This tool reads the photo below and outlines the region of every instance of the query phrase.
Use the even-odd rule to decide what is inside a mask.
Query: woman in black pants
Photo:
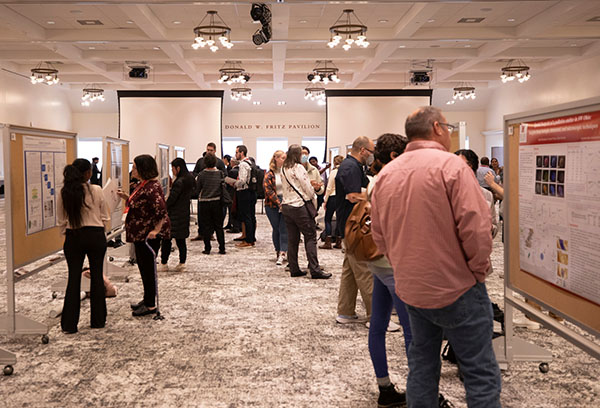
[[[169,238],[170,226],[163,190],[158,179],[158,172],[156,163],[153,157],[149,155],[141,155],[134,158],[134,163],[132,169],[132,176],[142,180],[130,196],[119,190],[119,195],[126,200],[125,210],[126,214],[125,226],[127,242],[133,242],[139,271],[142,279],[144,291],[144,299],[140,302],[131,304],[133,311],[133,316],[140,316],[156,313],[155,301],[156,295],[155,260],[145,241],[150,245],[154,252],[157,254],[162,238]]]
[[[204,254],[210,254],[211,248],[210,238],[215,231],[219,246],[219,254],[226,254],[223,227],[224,214],[221,199],[222,185],[224,182],[224,174],[216,168],[217,160],[213,154],[207,153],[204,158],[204,163],[206,167],[198,176],[197,184],[199,193],[199,216],[202,220],[202,224],[204,228],[203,236],[204,238]]]
[[[92,172],[91,163],[85,159],[76,159],[71,165],[67,165],[64,170],[64,183],[60,193],[57,198],[57,212],[58,222],[61,232],[65,235],[64,252],[68,267],[68,281],[61,320],[61,327],[64,333],[71,334],[77,332],[80,310],[80,293],[82,269],[86,254],[89,262],[91,279],[90,290],[91,316],[91,328],[104,328],[107,312],[105,298],[105,290],[103,278],[103,261],[107,246],[106,242],[105,229],[110,221],[110,213],[100,187],[89,183]]]
[[[189,238],[190,212],[190,201],[195,185],[194,177],[189,172],[183,158],[176,158],[171,162],[172,172],[175,178],[173,182],[166,202],[168,214],[171,224],[170,238],[163,238],[161,248],[161,265],[158,270],[163,272],[168,270],[168,261],[171,250],[172,239],[175,239],[179,252],[179,263],[174,270],[179,271],[184,271],[187,255],[186,238]]]

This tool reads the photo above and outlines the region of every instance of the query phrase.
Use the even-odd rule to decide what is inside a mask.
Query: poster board
[[[163,191],[164,195],[167,196],[169,189],[169,177],[170,165],[169,156],[170,146],[162,143],[156,143],[156,155],[155,159],[157,164],[159,174],[159,178]]]
[[[523,295],[595,335],[600,336],[600,211],[600,97],[552,108],[505,117],[505,187],[508,192],[505,210],[505,266],[506,287]]]
[[[127,193],[129,192],[129,173],[128,169],[129,157],[129,141],[121,139],[108,137],[103,137],[103,148],[105,159],[105,163],[103,167],[102,178],[102,185],[105,186],[109,178],[113,180],[117,181],[119,188]],[[123,202],[121,202],[111,214],[111,231],[122,225]]]
[[[173,152],[172,159],[179,158],[181,158],[185,160],[185,151],[186,151],[185,147],[175,146],[173,146]]]
[[[7,193],[6,198],[11,201],[6,203],[7,231],[6,239],[8,256],[12,258],[12,268],[18,268],[61,250],[64,239],[56,225],[56,196],[62,185],[62,175],[65,165],[72,162],[76,157],[76,134],[72,133],[8,125],[4,125],[4,166],[11,171],[5,171],[5,186]]]

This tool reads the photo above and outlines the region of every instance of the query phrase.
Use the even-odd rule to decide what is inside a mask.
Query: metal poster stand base
[[[15,322],[14,331],[10,330],[11,325],[9,321],[10,317],[6,314],[0,315],[0,334],[21,335],[34,335],[39,334],[46,335],[48,332],[48,326],[42,323],[37,322],[18,313],[14,315]]]
[[[13,368],[12,366],[16,364],[17,358],[16,360],[16,355],[3,349],[0,349],[0,366],[4,366],[4,370],[3,370],[5,375],[9,375],[13,373]]]

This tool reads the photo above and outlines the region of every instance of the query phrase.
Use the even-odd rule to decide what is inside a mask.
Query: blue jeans
[[[384,378],[389,376],[388,372],[386,348],[386,333],[392,310],[392,306],[396,309],[400,323],[403,328],[406,353],[408,354],[409,346],[411,344],[412,334],[408,314],[404,302],[396,295],[394,278],[393,274],[389,274],[384,277],[381,277],[374,273],[372,300],[372,311],[370,322],[368,341],[368,345],[371,358],[377,378]],[[371,271],[385,270],[370,263],[369,267]]]
[[[272,238],[275,249],[278,252],[282,251],[287,253],[288,245],[288,240],[286,224],[283,215],[278,208],[274,208],[266,206],[265,208],[266,214],[272,227]]]
[[[484,283],[477,283],[449,306],[437,309],[424,309],[407,305],[413,337],[408,356],[409,372],[407,383],[407,395],[408,407],[438,407],[438,387],[441,366],[440,353],[442,339],[445,333],[454,351],[464,380],[467,403],[470,408],[481,407],[489,408],[500,407],[501,378],[499,369],[492,346],[493,318],[493,311]]]
[[[332,222],[333,216],[336,210],[336,196],[330,196],[327,203],[325,213],[324,219],[325,225],[325,230],[326,236],[331,237],[336,235],[332,229]]]

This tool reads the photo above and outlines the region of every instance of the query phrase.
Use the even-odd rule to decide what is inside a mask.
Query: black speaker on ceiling
[[[261,3],[252,3],[250,14],[251,18],[255,21],[260,21],[262,27],[255,32],[252,36],[252,40],[255,45],[259,46],[270,41],[272,34],[271,17],[272,17],[270,9],[267,4]]]

